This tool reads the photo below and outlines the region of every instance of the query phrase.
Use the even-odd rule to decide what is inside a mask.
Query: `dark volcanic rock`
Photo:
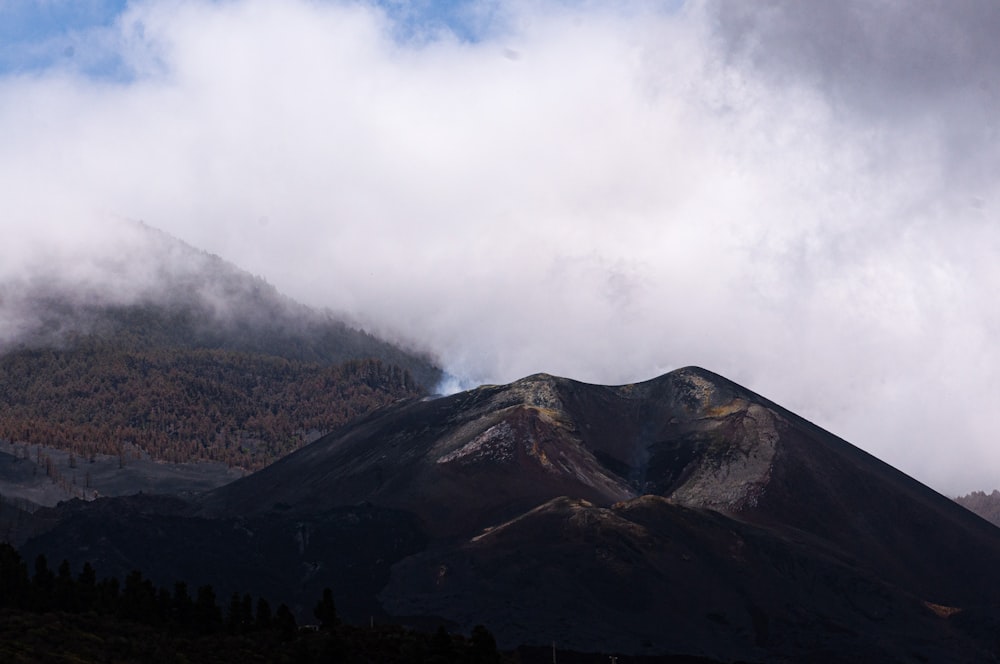
[[[264,565],[301,566],[306,558],[254,556],[272,540],[286,547],[295,525],[361,509],[384,515],[357,532],[331,530],[330,539],[364,536],[366,556],[388,547],[363,584],[339,577],[359,611],[374,606],[416,622],[445,620],[464,629],[486,623],[504,644],[557,642],[567,648],[638,654],[686,653],[724,660],[808,661],[982,661],[997,656],[1000,531],[947,499],[842,440],[732,382],[699,368],[686,368],[640,384],[607,388],[539,374],[505,386],[489,386],[444,398],[399,403],[316,442],[257,473],[202,496],[182,519],[216,529],[244,527],[258,535],[201,537],[197,550],[170,550],[176,560],[214,557],[215,537],[226,556],[243,549],[247,570]],[[308,560],[330,570],[352,559],[349,547],[332,547]],[[129,536],[150,542],[157,525],[119,525]],[[69,519],[50,533],[53,547],[64,535]]]
[[[612,502],[635,495],[628,482],[606,467],[582,441],[575,424],[559,404],[555,378],[536,375],[505,387],[489,386],[439,399],[414,401],[391,407],[314,443],[257,474],[202,497],[203,513],[213,515],[259,513],[273,509],[278,503],[307,511],[364,500],[418,513],[428,531],[438,536],[460,535],[514,516],[555,496],[571,495],[601,502]]]
[[[987,648],[942,639],[943,620],[926,603],[867,572],[816,551],[809,542],[781,537],[767,530],[711,511],[685,508],[658,497],[646,496],[605,508],[562,497],[456,546],[422,553],[398,563],[381,598],[390,613],[446,615],[467,631],[486,616],[505,646],[538,641],[539,634],[582,650],[689,653],[723,661],[797,659],[809,652],[809,661],[906,661],[917,653],[931,661],[971,661],[990,656]]]
[[[29,561],[42,552],[52,561],[67,559],[79,566],[87,560],[103,575],[122,577],[137,568],[158,585],[170,588],[181,579],[191,587],[213,585],[218,597],[227,597],[233,592],[249,592],[269,599],[273,603],[287,603],[305,623],[313,620],[311,609],[325,587],[338,588],[337,608],[345,618],[358,622],[384,614],[373,595],[388,582],[391,564],[424,548],[425,539],[411,515],[370,505],[347,506],[289,518],[279,512],[247,518],[208,519],[192,515],[191,505],[176,497],[140,495],[126,498],[107,498],[88,503],[76,499],[36,515],[58,523],[22,547],[22,553]]]

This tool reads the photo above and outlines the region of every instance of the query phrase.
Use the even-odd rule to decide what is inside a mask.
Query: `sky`
[[[120,220],[140,220],[251,271],[302,302],[342,313],[370,330],[433,352],[459,386],[504,382],[542,371],[598,384],[641,381],[692,363],[716,371],[776,401],[948,495],[1000,487],[1000,443],[994,422],[1000,402],[1000,114],[1000,6],[991,0],[629,1],[173,0],[0,0],[0,279],[58,278],[121,294],[139,277]]]

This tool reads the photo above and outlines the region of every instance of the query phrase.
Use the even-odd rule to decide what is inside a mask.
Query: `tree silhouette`
[[[183,629],[192,626],[194,613],[194,603],[189,595],[186,582],[177,582],[174,586],[171,605],[171,618],[174,623]]]
[[[109,577],[102,580],[98,585],[98,606],[101,613],[111,614],[117,611],[120,598],[120,583],[116,577]]]
[[[8,661],[12,652],[29,653],[31,661],[64,661],[63,653],[74,652],[74,661],[118,661],[126,651],[136,653],[137,661],[296,661],[308,662],[375,661],[397,664],[424,662],[431,664],[500,664],[494,636],[482,625],[475,626],[469,639],[450,634],[441,626],[433,636],[396,627],[362,628],[339,624],[331,588],[325,588],[313,611],[323,629],[299,632],[295,618],[288,606],[282,603],[274,614],[265,598],[254,601],[250,594],[234,592],[228,604],[225,625],[231,635],[220,634],[224,624],[212,585],[200,586],[193,600],[184,581],[175,583],[172,590],[156,587],[137,570],[130,572],[121,585],[115,576],[98,581],[95,570],[88,562],[74,579],[69,562],[63,561],[54,575],[43,554],[35,559],[35,575],[29,578],[27,566],[15,548],[0,542],[0,605],[5,613],[0,628],[6,627],[8,617],[13,628],[0,629],[0,661]],[[22,650],[20,634],[28,632],[29,650]],[[101,654],[81,654],[80,648],[89,652],[97,647]],[[42,641],[54,650],[36,650]],[[54,611],[59,614],[45,618],[43,614]]]
[[[57,575],[54,581],[54,605],[57,610],[68,611],[74,611],[78,609],[76,581],[73,578],[69,562],[64,559],[58,568]]]
[[[470,647],[469,651],[471,664],[498,664],[500,660],[496,642],[494,637],[490,631],[483,625],[476,625],[473,629],[470,636]]]
[[[146,623],[153,623],[158,615],[157,592],[151,581],[144,579],[142,573],[138,570],[134,570],[127,575],[122,593],[120,604],[120,612],[123,617]]]
[[[273,619],[270,605],[266,599],[262,597],[258,599],[256,610],[255,625],[255,629],[262,631],[267,630],[271,628]]]
[[[283,641],[290,641],[295,638],[297,631],[297,624],[294,616],[286,604],[282,603],[276,611],[274,623]]]
[[[439,626],[432,637],[430,645],[430,662],[438,663],[450,662],[454,659],[454,654],[451,636],[443,626]]]
[[[231,596],[227,614],[226,625],[227,629],[232,633],[237,634],[245,633],[251,629],[254,623],[253,614],[253,605],[251,596],[247,593],[241,597],[238,592],[234,592]]]
[[[98,593],[96,572],[89,562],[85,562],[77,579],[77,593],[79,601],[79,605],[82,610],[95,610],[97,606]]]
[[[55,578],[48,566],[47,559],[42,553],[36,557],[34,569],[34,575],[32,580],[35,610],[49,610],[51,607]]]
[[[319,622],[322,630],[331,631],[339,624],[339,620],[333,598],[332,590],[328,587],[323,590],[322,599],[318,601],[313,611],[314,615]]]
[[[203,634],[210,634],[218,632],[222,625],[222,615],[216,601],[216,595],[211,585],[202,585],[198,590],[194,608],[194,623],[199,632]]]
[[[27,606],[31,589],[31,583],[29,579],[27,567],[20,555],[13,547],[6,543],[0,543],[0,606],[15,608],[23,608]]]

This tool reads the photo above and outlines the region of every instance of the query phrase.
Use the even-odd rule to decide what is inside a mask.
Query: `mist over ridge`
[[[1000,477],[990,413],[996,400],[998,251],[996,106],[1000,92],[1000,55],[994,41],[1000,13],[991,3],[778,3],[691,2],[663,11],[653,4],[468,3],[475,34],[404,22],[400,15],[368,3],[136,2],[101,27],[75,34],[74,53],[39,71],[6,71],[0,78],[0,129],[8,139],[0,159],[0,178],[7,184],[0,266],[6,291],[0,338],[21,334],[31,312],[18,311],[17,293],[56,283],[127,302],[156,292],[163,266],[143,260],[116,218],[138,219],[252,272],[297,301],[342,313],[367,330],[430,349],[464,385],[506,382],[540,371],[605,385],[635,382],[690,363],[708,367],[768,396],[949,495],[993,487]],[[89,64],[113,56],[125,74],[111,80],[93,75]]]

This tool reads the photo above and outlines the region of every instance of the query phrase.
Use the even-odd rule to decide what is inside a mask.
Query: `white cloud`
[[[101,216],[137,217],[264,276],[296,298],[348,312],[373,328],[429,345],[453,373],[475,381],[506,381],[541,370],[607,384],[643,379],[685,364],[701,363],[759,391],[946,492],[1000,486],[989,412],[999,396],[995,294],[1000,286],[996,122],[992,111],[1000,82],[993,26],[1000,14],[990,3],[837,3],[705,3],[667,14],[648,4],[511,5],[491,22],[481,41],[468,42],[443,32],[401,41],[399,25],[371,5],[187,1],[132,4],[112,30],[90,32],[91,48],[113,53],[135,76],[131,83],[96,81],[67,69],[0,80],[0,180],[10,189],[4,200],[1,273],[18,273],[110,244]]]

